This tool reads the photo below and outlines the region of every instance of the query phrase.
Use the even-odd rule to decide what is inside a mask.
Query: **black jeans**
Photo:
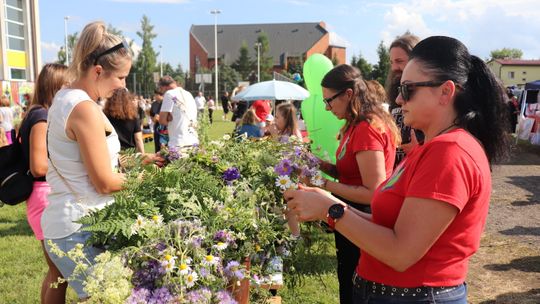
[[[345,237],[335,230],[334,234],[335,238],[336,253],[338,265],[337,266],[337,270],[339,286],[340,302],[342,304],[352,304],[353,296],[353,284],[351,278],[352,278],[359,261],[360,255],[360,249]],[[353,203],[338,196],[337,197],[351,207],[367,213],[371,213],[370,206]]]

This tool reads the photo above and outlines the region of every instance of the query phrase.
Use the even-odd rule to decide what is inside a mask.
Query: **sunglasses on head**
[[[97,65],[98,63],[99,58],[101,58],[101,57],[112,53],[123,48],[127,50],[129,53],[130,49],[129,45],[125,39],[122,39],[122,42],[98,54],[94,57],[94,65]]]
[[[331,107],[331,102],[342,94],[348,89],[346,88],[339,91],[339,92],[332,96],[327,98],[324,98],[323,101],[328,107]]]
[[[441,85],[447,81],[427,81],[425,82],[418,82],[406,83],[402,84],[397,88],[398,92],[398,94],[400,94],[404,101],[409,101],[412,96],[412,94],[417,87],[437,87]]]

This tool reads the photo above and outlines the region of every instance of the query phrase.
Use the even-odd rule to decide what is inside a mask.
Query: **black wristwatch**
[[[331,206],[330,206],[328,210],[327,217],[327,222],[330,228],[330,229],[334,230],[337,222],[341,217],[343,217],[344,213],[347,208],[347,205],[339,204],[335,204]]]

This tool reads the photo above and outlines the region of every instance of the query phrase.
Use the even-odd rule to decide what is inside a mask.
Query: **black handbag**
[[[15,130],[12,131],[13,144],[6,146],[0,148],[0,204],[16,205],[25,201],[29,198],[33,190],[33,183],[34,179],[29,170],[29,166],[24,158],[22,151],[22,147],[20,143],[20,137],[15,135]]]

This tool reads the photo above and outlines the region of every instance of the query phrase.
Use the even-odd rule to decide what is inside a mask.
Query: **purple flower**
[[[156,250],[161,253],[162,252],[166,249],[167,249],[167,245],[162,242],[160,242],[155,245]]]
[[[302,149],[299,147],[295,147],[294,150],[294,155],[298,157],[300,157],[302,154]]]
[[[280,143],[288,143],[289,141],[289,136],[284,135],[280,137],[279,140]]]
[[[127,304],[144,304],[148,303],[148,298],[150,297],[151,293],[148,289],[144,288],[134,288],[131,294],[126,301]]]
[[[237,302],[233,299],[231,295],[228,291],[222,290],[223,291],[218,291],[216,294],[216,298],[220,304],[237,304]]]
[[[282,159],[275,167],[275,173],[281,176],[288,176],[292,173],[293,167],[291,161],[288,159]]]
[[[235,167],[231,167],[227,169],[226,169],[223,174],[222,177],[225,181],[230,182],[231,182],[240,178],[241,175],[240,174],[239,170]]]
[[[154,260],[147,261],[142,264],[140,269],[136,270],[132,278],[132,281],[135,286],[140,287],[152,289],[155,285],[155,281],[161,278],[165,273],[165,271],[158,261]]]
[[[230,261],[225,268],[224,271],[225,276],[230,280],[234,279],[238,280],[242,280],[245,277],[244,270],[240,268],[240,264],[236,261]]]
[[[167,288],[163,287],[157,289],[152,292],[152,296],[148,299],[148,304],[164,304],[173,303],[174,298],[171,294]]]
[[[195,304],[210,304],[212,299],[212,293],[209,289],[205,288],[200,289],[192,291],[186,294],[186,299],[188,303]]]
[[[226,243],[230,246],[236,245],[235,244],[235,239],[230,232],[229,232],[225,230],[221,230],[217,232],[216,232],[213,237],[214,241],[218,242],[222,242]]]
[[[202,278],[206,278],[210,276],[211,274],[209,270],[207,268],[201,267],[199,270],[199,274]]]
[[[191,241],[191,245],[193,245],[193,247],[197,248],[201,248],[203,240],[203,238],[201,237],[194,237]]]
[[[181,156],[178,149],[174,147],[170,147],[168,150],[167,159],[169,162],[177,161],[176,160],[180,159],[180,155]]]

